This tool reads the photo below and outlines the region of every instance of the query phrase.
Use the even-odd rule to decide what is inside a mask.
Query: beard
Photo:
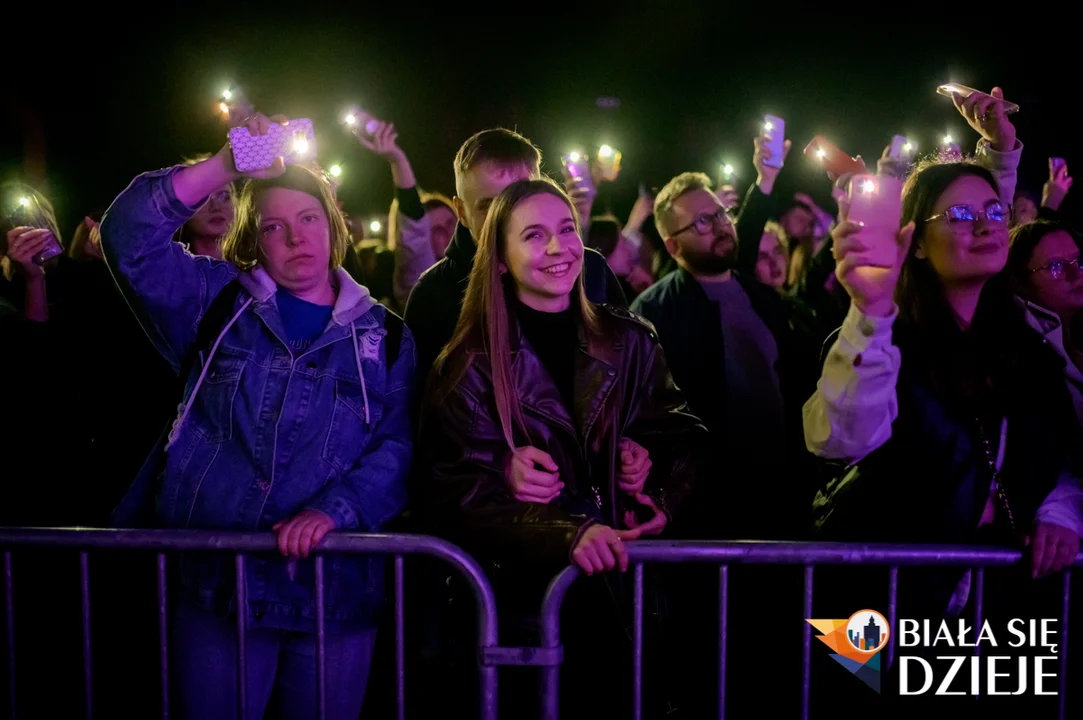
[[[736,263],[736,242],[734,237],[730,235],[720,235],[715,238],[710,249],[706,250],[683,248],[681,256],[688,270],[697,275],[718,275],[733,269]]]

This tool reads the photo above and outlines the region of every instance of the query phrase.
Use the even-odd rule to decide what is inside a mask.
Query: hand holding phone
[[[6,247],[10,244],[15,245],[15,239],[22,237],[25,242],[18,243],[21,248],[29,247],[27,243],[32,243],[34,248],[30,258],[34,264],[40,266],[49,260],[63,254],[63,247],[54,233],[52,224],[38,197],[30,193],[14,198],[5,219],[12,230],[7,234],[1,254],[7,254],[9,248],[14,255],[17,249]],[[21,228],[23,232],[16,232]]]
[[[785,138],[785,119],[769,114],[764,116],[763,135],[765,148],[770,151],[770,157],[763,160],[763,165],[774,168],[782,168],[785,152],[784,148]]]
[[[589,156],[578,151],[573,151],[562,156],[562,163],[567,179],[585,186],[593,186],[593,182],[589,166]]]
[[[344,117],[344,124],[350,133],[360,138],[365,137],[372,137],[381,127],[382,121],[366,111],[358,109],[351,109]]]
[[[964,100],[975,94],[992,98],[1003,106],[1005,115],[1018,112],[1020,108],[1017,104],[1008,102],[1002,98],[995,98],[991,95],[967,86],[955,83],[949,83],[938,86],[936,90],[937,94],[948,97],[958,96],[964,99]]]
[[[229,132],[229,141],[235,168],[238,172],[244,173],[267,170],[273,167],[277,158],[283,158],[287,165],[313,162],[317,156],[317,148],[312,121],[306,118],[285,121],[284,125],[277,122],[270,122],[266,134],[254,134],[248,125],[232,128]]]
[[[622,154],[619,150],[608,145],[603,144],[599,149],[597,155],[597,165],[599,172],[599,180],[610,182],[615,182],[619,176]]]

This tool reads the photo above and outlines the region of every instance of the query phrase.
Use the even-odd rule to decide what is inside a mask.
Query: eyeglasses
[[[961,228],[967,225],[972,226],[977,220],[978,216],[984,216],[989,222],[1006,225],[1010,217],[1010,209],[1002,203],[994,201],[986,205],[984,210],[977,210],[970,205],[963,204],[951,206],[941,213],[926,219],[926,222],[932,222],[939,219],[944,218],[952,229]]]
[[[673,236],[679,235],[690,229],[695,229],[697,233],[703,235],[708,233],[713,229],[716,222],[726,225],[732,226],[733,221],[725,207],[721,207],[713,213],[705,213],[697,216],[692,223],[674,232]]]
[[[1062,280],[1070,274],[1074,276],[1083,272],[1083,257],[1078,257],[1072,260],[1056,259],[1043,266],[1032,269],[1030,273],[1036,273],[1044,270],[1048,271],[1054,280]]]

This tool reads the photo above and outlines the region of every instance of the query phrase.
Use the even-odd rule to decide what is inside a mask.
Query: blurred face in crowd
[[[786,250],[778,236],[773,232],[765,231],[760,240],[758,260],[756,266],[756,274],[760,282],[780,290],[785,284],[788,260]]]
[[[430,228],[430,241],[434,256],[438,260],[444,257],[446,250],[454,235],[457,223],[457,219],[452,209],[444,205],[438,205],[426,211],[425,215],[429,222]]]
[[[795,240],[804,240],[811,239],[816,236],[817,224],[816,215],[806,208],[801,206],[795,206],[781,216],[780,223],[788,237]]]
[[[685,193],[675,200],[672,207],[672,219],[669,229],[670,237],[665,239],[666,248],[680,264],[693,274],[705,276],[718,275],[732,269],[736,260],[736,235],[734,227],[721,202],[713,192],[704,188],[696,188]]]
[[[463,175],[458,197],[454,199],[460,218],[469,230],[474,238],[480,237],[488,209],[494,198],[509,185],[516,181],[539,177],[538,169],[525,166],[505,166],[490,162],[481,162]]]
[[[504,249],[503,266],[513,277],[519,299],[527,306],[545,312],[560,312],[569,306],[571,293],[581,270],[584,248],[570,206],[561,198],[549,193],[539,193],[521,200],[512,211],[504,227]]]
[[[259,233],[260,263],[278,285],[295,294],[312,291],[329,282],[331,249],[330,225],[327,215],[318,199],[302,191],[287,188],[271,187],[259,192],[256,198],[256,208],[260,216]]]
[[[943,283],[948,286],[976,282],[983,282],[1003,269],[1007,261],[1009,245],[1008,218],[995,190],[982,178],[968,175],[958,178],[944,191],[933,207],[932,220],[926,223],[916,251],[917,258],[927,259]],[[961,216],[971,216],[974,220],[961,219]]]
[[[1013,221],[1015,225],[1021,225],[1033,222],[1038,219],[1038,208],[1033,200],[1027,194],[1017,194],[1013,201]]]
[[[234,210],[229,189],[224,189],[208,197],[207,201],[187,223],[189,230],[195,235],[205,237],[221,237],[227,232],[233,220]]]
[[[1069,317],[1083,307],[1083,274],[1080,270],[1080,248],[1068,232],[1056,231],[1045,235],[1035,247],[1027,266],[1030,271],[1026,291],[1028,299],[1062,317]]]

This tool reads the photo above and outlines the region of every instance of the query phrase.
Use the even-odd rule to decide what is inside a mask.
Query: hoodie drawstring
[[[166,444],[167,449],[173,444],[193,404],[199,389],[205,378],[214,355],[222,339],[236,321],[252,302],[253,298],[249,297],[242,306],[233,316],[218,335],[202,367],[200,375],[179,416],[173,423]]]
[[[362,393],[364,408],[366,427],[367,430],[370,425],[369,404],[365,382],[362,369],[362,363],[358,347],[358,342],[354,325],[351,321],[350,326],[353,347],[357,369],[359,376]]]

